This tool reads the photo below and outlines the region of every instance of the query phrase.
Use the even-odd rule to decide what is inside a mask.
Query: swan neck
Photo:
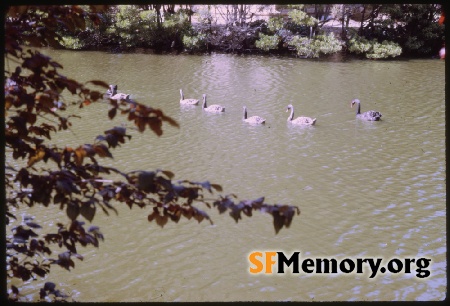
[[[207,108],[206,97],[205,95],[203,98],[203,108]]]
[[[290,121],[292,121],[294,116],[294,109],[295,108],[291,107],[291,111],[290,115],[288,119]]]
[[[184,96],[182,90],[180,90],[181,101],[182,100],[184,100]]]
[[[111,85],[110,86],[109,90],[110,96],[113,96],[117,94],[117,90],[115,86]]]
[[[244,120],[247,119],[247,110],[244,108],[243,118]]]
[[[356,111],[356,115],[359,115],[360,113],[360,103],[355,103],[357,104]]]

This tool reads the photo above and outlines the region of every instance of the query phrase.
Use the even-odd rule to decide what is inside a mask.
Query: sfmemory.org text
[[[430,276],[431,272],[427,269],[431,263],[431,259],[427,258],[402,258],[404,259],[394,258],[388,260],[382,265],[383,258],[346,258],[342,259],[310,258],[300,258],[300,252],[293,252],[291,256],[287,257],[283,252],[260,252],[256,251],[249,254],[248,258],[251,265],[248,271],[252,274],[257,274],[262,273],[269,274],[273,274],[273,266],[276,265],[278,274],[285,274],[285,268],[291,267],[292,273],[320,274],[355,273],[361,273],[370,272],[370,278],[374,278],[379,273],[391,273],[395,274],[400,273],[414,273],[417,278],[426,278]]]

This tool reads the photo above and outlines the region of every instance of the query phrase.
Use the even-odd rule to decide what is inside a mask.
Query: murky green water
[[[268,202],[298,205],[303,213],[295,218],[290,228],[275,235],[270,216],[258,214],[237,224],[228,216],[211,212],[215,225],[183,220],[178,225],[169,224],[163,229],[147,221],[148,211],[118,207],[120,217],[98,214],[94,222],[102,228],[107,240],[97,250],[87,249],[80,251],[86,259],[76,262],[76,269],[70,273],[55,266],[48,281],[54,281],[77,301],[323,301],[346,300],[438,300],[446,297],[446,227],[444,62],[438,60],[329,62],[252,56],[246,57],[226,55],[188,56],[53,51],[45,50],[63,65],[66,76],[84,81],[99,79],[119,86],[119,91],[131,94],[134,99],[161,109],[180,123],[181,129],[167,127],[160,139],[151,133],[140,134],[132,130],[133,140],[114,152],[115,160],[104,162],[127,171],[158,168],[174,171],[177,179],[208,180],[223,185],[224,194],[235,193],[242,199],[264,196]],[[322,274],[250,275],[247,255],[254,251],[300,251],[303,257],[341,258],[378,257],[386,260],[424,257],[432,259],[429,278],[420,279],[413,273],[385,273],[371,279],[368,274]],[[89,143],[105,130],[126,121],[120,118],[111,123],[106,117],[105,104],[77,110],[84,120],[74,122],[74,128],[54,140],[58,145]],[[203,93],[208,94],[208,104],[222,104],[227,111],[219,115],[203,113],[200,107],[182,108],[179,104],[179,88],[184,89],[185,97],[200,99]],[[362,122],[356,119],[349,102],[354,98],[360,98],[362,111],[373,109],[383,113],[382,122]],[[298,127],[287,124],[287,104],[294,104],[296,116],[317,117],[316,127]],[[242,105],[247,106],[250,115],[266,117],[266,126],[251,126],[242,122]],[[33,211],[48,226],[55,224],[55,215],[64,220],[64,212]],[[33,290],[40,282],[30,282],[27,289],[32,299]]]

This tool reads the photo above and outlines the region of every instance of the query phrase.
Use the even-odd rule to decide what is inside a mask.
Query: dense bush
[[[316,35],[318,20],[310,16],[305,12],[301,10],[304,7],[301,5],[291,6],[292,10],[288,14],[289,19],[285,21],[280,17],[271,17],[267,23],[268,34],[259,33],[259,38],[255,44],[257,48],[265,51],[274,50],[288,46],[292,47],[299,56],[308,58],[317,57],[321,54],[329,54],[339,52],[342,48],[342,42],[335,37],[333,33],[321,35]]]
[[[66,36],[62,36],[62,39],[61,44],[64,48],[69,49],[76,50],[83,49],[83,48],[85,45],[83,41],[76,37]]]
[[[402,52],[402,48],[396,43],[387,41],[386,40],[381,43],[379,43],[376,39],[368,40],[362,37],[355,35],[348,43],[348,51],[352,53],[360,54],[364,54],[367,58],[374,59],[380,59],[399,56]]]
[[[76,35],[68,32],[63,33],[63,38],[62,45],[69,49],[77,49],[103,47],[110,46],[122,50],[137,48],[153,48],[159,51],[169,50],[174,46],[174,42],[180,47],[184,36],[192,31],[192,27],[190,22],[188,13],[184,10],[180,10],[172,14],[166,13],[163,22],[158,23],[158,15],[155,9],[144,9],[136,5],[118,5],[110,8],[102,14],[103,22],[99,29],[88,28],[80,35]]]
[[[295,24],[302,25],[310,27],[314,27],[318,24],[318,20],[314,17],[310,16],[305,12],[297,9],[292,9],[288,14],[289,17]]]
[[[284,25],[284,23],[282,17],[270,17],[267,23],[267,27],[270,31],[275,32],[279,31],[279,30],[283,29]]]
[[[195,35],[191,36],[187,35],[184,35],[182,41],[185,48],[192,51],[201,51],[205,50],[207,42],[207,38],[205,34],[198,34],[200,35]]]
[[[320,56],[320,54],[330,54],[338,52],[342,49],[342,42],[335,37],[333,33],[329,33],[331,34],[317,35],[314,39],[310,39],[306,37],[294,36],[292,40],[288,42],[289,45],[294,47],[298,55],[302,57],[306,57],[310,58],[312,57],[316,58]]]
[[[260,49],[266,51],[277,49],[280,39],[281,38],[277,35],[266,35],[262,33],[259,33],[259,39],[255,42],[255,46]]]

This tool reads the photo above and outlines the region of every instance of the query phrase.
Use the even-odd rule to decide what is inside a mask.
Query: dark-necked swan
[[[203,110],[208,112],[217,113],[224,112],[225,110],[225,108],[220,105],[215,104],[213,105],[207,106],[206,98],[206,94],[203,94],[203,99],[202,108]]]
[[[259,124],[264,124],[266,119],[263,118],[259,116],[254,116],[247,118],[247,110],[246,106],[243,106],[243,121],[248,123]]]
[[[289,122],[293,124],[300,125],[314,125],[316,121],[316,118],[304,117],[301,116],[296,118],[297,119],[293,119],[294,115],[294,108],[292,104],[288,104],[286,112],[291,111],[290,115],[287,120]]]
[[[187,105],[197,105],[199,102],[199,100],[195,99],[184,99],[184,97],[182,89],[180,89],[180,96],[181,96],[180,100],[180,104]]]
[[[355,99],[351,101],[351,106],[352,108],[354,104],[357,104],[356,115],[356,117],[364,120],[373,121],[378,121],[381,119],[382,115],[380,112],[371,110],[363,113],[360,113],[360,103],[359,99]]]

